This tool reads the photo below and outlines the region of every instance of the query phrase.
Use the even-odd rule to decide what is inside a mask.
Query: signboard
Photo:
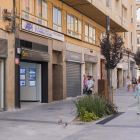
[[[93,56],[85,54],[85,61],[90,62],[97,63],[98,61],[98,57],[97,56]]]
[[[19,65],[19,58],[15,58],[15,64],[18,65]]]
[[[66,59],[69,60],[81,61],[82,63],[82,54],[77,53],[68,51],[66,51]]]
[[[43,61],[48,62],[49,60],[49,54],[48,53],[44,53],[31,50],[22,49],[21,52],[21,58],[23,59],[32,60],[39,61]]]
[[[46,28],[40,26],[24,20],[22,20],[22,29],[29,31],[33,33],[34,33],[44,36],[56,39],[62,41],[64,41],[64,35],[53,31]]]

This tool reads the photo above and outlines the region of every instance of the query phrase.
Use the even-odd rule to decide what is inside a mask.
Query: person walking
[[[131,86],[130,76],[127,76],[126,81],[127,87],[127,91],[130,91],[130,84]]]
[[[87,94],[87,83],[88,79],[86,74],[82,75],[84,76],[83,83],[83,97],[84,99],[86,92]]]
[[[94,85],[93,81],[91,77],[92,76],[88,76],[87,87],[87,94],[89,97],[90,99],[91,97]]]
[[[133,77],[131,81],[132,81],[132,84],[133,92],[135,92],[137,83],[137,80],[135,76],[133,74]]]
[[[138,101],[138,110],[137,114],[139,115],[140,111],[140,77],[139,75],[138,83],[136,87],[136,91],[135,98],[137,97]]]

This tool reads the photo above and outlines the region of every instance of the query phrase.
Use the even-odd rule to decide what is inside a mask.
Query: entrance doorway
[[[4,61],[2,60],[0,60],[0,110],[3,110],[4,108]]]
[[[117,90],[119,87],[119,70],[117,68]]]
[[[22,62],[20,64],[20,101],[37,101],[41,102],[41,64],[36,63],[32,63]]]

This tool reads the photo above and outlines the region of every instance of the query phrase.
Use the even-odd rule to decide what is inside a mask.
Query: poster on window
[[[20,86],[26,86],[26,85],[25,81],[20,81]]]
[[[20,75],[20,80],[25,80],[25,75]]]
[[[35,74],[36,72],[36,68],[29,68],[29,74]]]
[[[25,74],[25,68],[21,68],[20,70],[20,74]]]
[[[36,76],[34,75],[29,75],[29,81],[35,81],[36,80]]]
[[[29,81],[29,86],[32,86],[30,87],[35,86],[36,86],[36,82],[34,81]]]

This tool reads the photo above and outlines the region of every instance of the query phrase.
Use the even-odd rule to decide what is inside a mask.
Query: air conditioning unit
[[[7,14],[12,14],[12,11],[7,9],[4,9],[4,12]]]
[[[4,20],[13,21],[14,20],[13,17],[9,16],[4,16]]]

